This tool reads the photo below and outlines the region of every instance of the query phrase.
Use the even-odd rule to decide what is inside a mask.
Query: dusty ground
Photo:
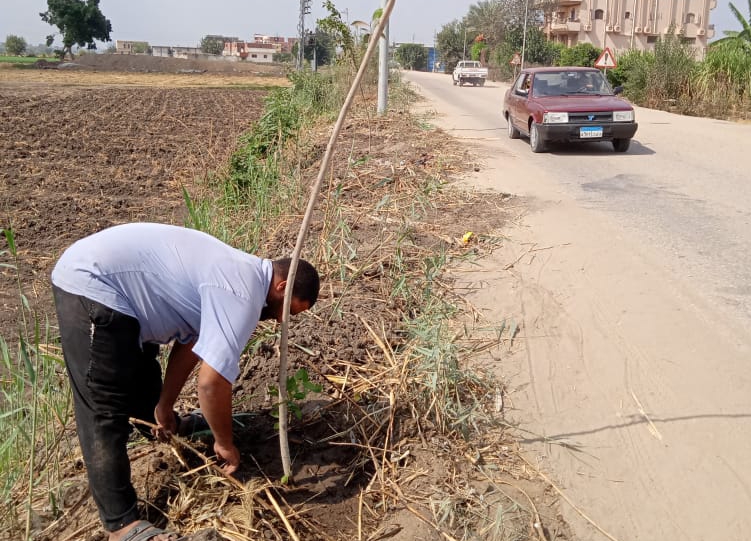
[[[751,353],[749,278],[751,241],[748,211],[751,199],[747,175],[737,164],[746,162],[751,131],[748,125],[637,108],[638,130],[630,151],[618,157],[607,144],[554,145],[547,154],[530,153],[528,139],[510,140],[498,109],[508,85],[496,83],[482,89],[454,88],[438,75],[413,72],[408,75],[427,98],[427,108],[441,112],[435,122],[474,147],[482,156],[483,171],[468,181],[515,194],[526,203],[505,233],[503,247],[459,277],[479,311],[491,321],[506,317],[519,323],[517,346],[497,364],[507,377],[509,397],[524,433],[524,447],[575,505],[562,507],[577,540],[678,539],[696,541],[747,539],[751,524],[751,428],[748,361]]]
[[[514,459],[513,444],[500,433],[485,433],[480,441],[462,445],[442,435],[429,419],[411,419],[408,403],[395,409],[399,423],[389,439],[393,460],[376,460],[351,442],[354,421],[362,416],[359,405],[342,399],[335,385],[326,385],[321,396],[306,403],[304,422],[293,424],[291,437],[296,483],[292,490],[263,492],[282,476],[267,388],[276,383],[275,329],[266,327],[267,338],[248,357],[235,392],[238,421],[236,439],[245,459],[237,478],[262,495],[248,500],[236,494],[228,497],[221,482],[186,476],[185,470],[202,464],[196,453],[183,448],[184,464],[164,446],[133,440],[133,477],[149,518],[163,523],[162,509],[170,508],[169,524],[187,532],[216,528],[229,539],[247,539],[236,532],[246,526],[266,538],[288,538],[272,507],[261,509],[274,493],[303,539],[441,539],[465,525],[488,521],[486,514],[503,513],[508,521],[500,534],[488,526],[479,538],[528,539],[568,539],[566,526],[559,519],[554,496]],[[3,227],[13,226],[19,248],[22,283],[38,311],[52,317],[47,277],[58,253],[73,240],[118,222],[145,220],[182,224],[184,216],[180,187],[196,188],[210,171],[223,167],[235,137],[258,117],[262,91],[226,89],[227,81],[210,73],[186,75],[208,88],[174,88],[162,74],[131,89],[118,72],[102,79],[102,73],[45,71],[42,75],[0,70],[0,205]],[[472,159],[437,131],[417,128],[405,114],[368,126],[350,123],[346,142],[353,155],[338,155],[333,180],[347,182],[340,205],[354,211],[352,229],[360,245],[357,253],[385,259],[394,248],[374,241],[392,236],[388,226],[412,217],[388,212],[373,221],[366,211],[381,202],[415,197],[411,185],[428,176],[444,181],[472,167]],[[393,271],[375,266],[344,289],[324,260],[324,291],[315,311],[299,319],[291,335],[293,368],[308,367],[320,383],[366,370],[373,359],[384,359],[383,342],[397,352],[405,340],[401,322],[410,306],[384,292],[381,274]],[[497,232],[506,220],[506,196],[458,192],[449,197],[433,194],[434,207],[412,226],[410,236],[411,266],[448,243],[448,252],[467,257],[457,240],[467,231]],[[79,456],[72,456],[67,470],[61,517],[52,517],[39,508],[35,517],[38,540],[102,540]],[[13,333],[17,295],[10,272],[2,274],[0,330]],[[283,253],[294,242],[295,222],[268,244]],[[311,251],[320,254],[328,230],[311,232]],[[380,376],[368,374],[361,395],[378,397],[379,386],[366,383]],[[209,453],[210,444],[204,439],[192,444],[198,452]],[[470,252],[480,254],[494,245],[477,242]],[[368,438],[385,445],[378,424]],[[19,533],[11,527],[0,535],[0,539],[15,539]],[[180,405],[189,408],[196,402],[189,392]],[[352,261],[369,269],[370,262]]]

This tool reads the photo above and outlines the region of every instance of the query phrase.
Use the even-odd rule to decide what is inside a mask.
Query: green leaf
[[[10,252],[13,257],[17,256],[14,234],[11,228],[6,228],[2,230],[5,237],[9,247]]]

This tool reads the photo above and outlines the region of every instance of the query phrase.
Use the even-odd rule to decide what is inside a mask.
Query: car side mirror
[[[621,85],[617,86],[613,89],[615,95],[621,94],[622,93],[624,89],[623,86],[619,86]]]

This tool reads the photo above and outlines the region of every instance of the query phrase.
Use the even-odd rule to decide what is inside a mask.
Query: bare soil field
[[[282,475],[268,389],[277,380],[277,329],[263,328],[269,339],[247,354],[235,392],[238,421],[235,437],[245,462],[237,475],[243,491],[231,493],[222,479],[195,475],[194,468],[205,469],[201,454],[211,452],[205,438],[180,451],[135,438],[131,449],[134,481],[148,519],[194,534],[189,539],[292,539],[291,528],[305,540],[397,539],[450,539],[462,524],[493,522],[494,513],[506,517],[500,533],[487,526],[481,539],[570,539],[555,506],[555,495],[515,458],[514,445],[503,432],[488,432],[476,443],[443,435],[431,419],[414,419],[408,403],[393,404],[393,386],[400,370],[392,358],[405,344],[402,321],[414,308],[383,290],[384,262],[396,247],[374,244],[374,239],[395,236],[390,229],[411,220],[415,184],[428,177],[444,182],[474,166],[465,151],[433,129],[419,129],[404,111],[378,121],[349,123],[345,152],[339,154],[332,169],[332,183],[347,183],[337,203],[350,212],[351,227],[360,243],[358,253],[370,256],[346,287],[323,261],[324,289],[315,310],[296,321],[290,335],[292,371],[305,366],[325,390],[305,405],[303,422],[293,423],[291,437],[296,484],[283,491],[274,484]],[[210,172],[223,168],[238,136],[259,117],[264,91],[228,88],[239,80],[212,73],[181,75],[201,84],[182,84],[169,73],[146,74],[142,80],[119,72],[0,70],[0,221],[15,232],[22,286],[40,315],[55,324],[47,276],[59,253],[76,239],[114,224],[136,220],[184,224],[183,186],[193,194]],[[419,271],[418,264],[441,249],[457,257],[474,257],[493,249],[493,235],[506,223],[505,196],[447,190],[430,196],[434,206],[410,226],[410,249],[405,249],[405,277]],[[66,461],[65,486],[57,514],[40,504],[35,510],[35,541],[104,541],[76,444]],[[17,321],[18,291],[12,271],[0,273],[0,335],[13,335]],[[291,250],[298,223],[291,216],[268,242],[269,258]],[[360,385],[356,395],[392,412],[385,420],[341,392],[348,381]],[[367,211],[386,201],[399,201],[403,214],[382,211],[375,220]],[[321,239],[332,233],[316,226],[308,248],[321,261]],[[466,231],[488,232],[468,247],[459,240]],[[20,531],[11,524],[0,535],[1,540],[19,539]],[[319,156],[310,156],[305,178],[314,178]],[[190,391],[180,404],[188,410],[197,403]],[[316,148],[324,148],[327,131],[322,129]],[[65,437],[75,442],[75,428],[70,426]]]

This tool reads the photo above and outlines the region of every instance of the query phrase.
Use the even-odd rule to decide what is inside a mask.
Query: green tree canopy
[[[436,47],[445,63],[447,72],[451,72],[459,60],[461,60],[464,49],[463,45],[464,33],[464,29],[462,25],[457,19],[452,22],[445,24],[436,36]]]
[[[11,55],[18,56],[23,54],[26,50],[27,44],[24,38],[19,36],[13,35],[11,34],[6,37],[5,44],[5,48],[7,53]]]
[[[354,37],[348,25],[344,23],[339,12],[331,0],[325,0],[323,6],[330,12],[328,17],[317,20],[317,26],[319,30],[324,32],[332,38],[335,47],[340,47],[342,51],[342,58],[346,61],[351,62],[354,69],[358,68],[357,55]]]
[[[306,61],[312,62],[315,56],[316,65],[319,66],[331,64],[335,60],[336,54],[336,43],[333,36],[319,27],[313,32],[308,33],[304,41],[303,55]],[[293,58],[297,58],[299,43],[295,43],[292,49]]]
[[[560,57],[557,65],[564,66],[578,66],[593,67],[602,50],[589,43],[582,42],[572,47],[561,50]]]
[[[405,44],[400,45],[395,52],[396,60],[405,68],[412,70],[416,70],[425,71],[427,68],[427,50],[422,44]]]
[[[63,40],[62,59],[68,53],[73,59],[72,46],[76,45],[90,49],[96,49],[94,40],[110,41],[111,23],[103,14],[99,8],[99,0],[47,0],[48,10],[39,14],[43,21],[58,28]],[[54,40],[54,34],[47,37],[47,46],[51,45]]]
[[[224,41],[221,37],[215,36],[207,36],[202,37],[200,44],[200,48],[203,53],[209,54],[218,55],[222,54],[224,47]]]

